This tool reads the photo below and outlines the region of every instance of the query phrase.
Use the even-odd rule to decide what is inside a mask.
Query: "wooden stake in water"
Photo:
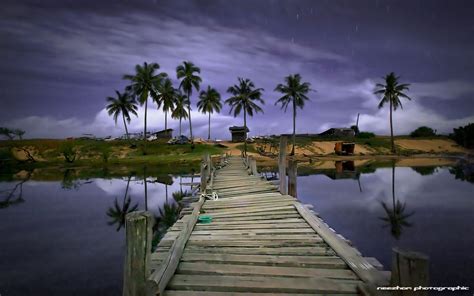
[[[296,198],[297,198],[297,161],[291,158],[288,162],[288,194]]]
[[[409,287],[413,287],[413,289],[419,286],[424,287],[429,287],[429,260],[427,256],[423,254],[409,251],[404,251],[394,247],[392,255],[392,263],[391,286]],[[394,291],[393,295],[401,296],[410,295],[428,295],[428,291],[418,290],[420,291],[398,290],[400,291]]]
[[[150,264],[152,241],[152,229],[154,221],[153,215],[149,212],[143,211],[138,211],[127,214],[125,219],[126,243],[126,248],[124,269],[123,290],[123,296],[133,296],[146,295],[146,283],[150,274]]]

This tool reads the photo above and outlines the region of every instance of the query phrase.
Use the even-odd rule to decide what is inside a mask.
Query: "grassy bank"
[[[193,146],[189,144],[181,145],[169,145],[164,142],[157,141],[144,143],[140,141],[112,141],[108,142],[91,140],[48,140],[37,139],[33,140],[0,141],[0,159],[1,165],[0,172],[14,168],[30,169],[35,168],[78,168],[82,167],[95,168],[102,168],[106,167],[115,170],[122,167],[131,168],[135,167],[139,168],[145,165],[150,168],[158,166],[178,171],[182,168],[197,168],[202,155],[207,152],[214,156],[223,153],[223,148],[215,145],[197,143]]]

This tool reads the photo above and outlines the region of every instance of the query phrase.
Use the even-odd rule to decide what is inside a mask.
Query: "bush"
[[[374,138],[375,136],[375,134],[371,132],[359,132],[356,137],[359,138],[366,139],[370,138]]]
[[[435,131],[431,128],[426,126],[422,126],[411,132],[410,136],[413,137],[431,137],[436,135]]]
[[[458,143],[458,144],[467,148],[474,148],[474,123],[471,123],[463,127],[455,128],[453,130],[454,132],[450,136],[454,141]]]
[[[68,163],[72,163],[75,161],[77,153],[75,147],[74,149],[74,144],[68,141],[66,141],[62,143],[60,148],[60,152],[63,156],[64,157],[66,162]]]

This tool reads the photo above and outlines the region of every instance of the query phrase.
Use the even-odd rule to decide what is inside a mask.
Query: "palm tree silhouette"
[[[158,91],[159,93],[157,98],[158,98],[156,102],[159,110],[162,105],[162,108],[165,114],[165,131],[167,128],[167,118],[168,112],[172,112],[174,109],[175,102],[177,94],[176,90],[173,87],[172,83],[170,79],[165,79],[163,83],[159,86]]]
[[[126,87],[127,91],[131,92],[132,96],[134,96],[142,106],[145,105],[144,116],[144,132],[143,139],[146,146],[147,128],[147,113],[148,97],[151,96],[156,102],[158,99],[158,91],[163,79],[168,76],[166,73],[162,73],[156,74],[156,72],[160,67],[157,63],[153,63],[149,64],[145,62],[142,66],[137,64],[135,67],[135,75],[124,75],[123,78],[127,80],[130,80],[131,84]],[[146,150],[143,152],[146,153]]]
[[[302,110],[304,107],[305,101],[309,100],[307,94],[310,90],[311,83],[305,82],[301,83],[301,78],[300,74],[296,74],[285,77],[285,84],[278,84],[275,91],[285,94],[275,102],[275,105],[279,104],[283,105],[280,107],[286,112],[288,105],[292,102],[293,116],[293,143],[292,150],[290,155],[294,155],[295,151],[296,135],[296,111],[298,106]]]
[[[108,209],[107,214],[111,219],[108,223],[108,225],[112,225],[117,224],[116,231],[119,231],[125,224],[125,218],[127,214],[134,211],[138,208],[138,204],[131,206],[131,198],[132,197],[128,196],[129,184],[131,179],[131,175],[127,179],[127,184],[123,200],[122,205],[119,205],[117,198],[115,199],[114,206]]]
[[[127,126],[127,122],[130,123],[131,119],[130,114],[137,116],[137,111],[138,109],[134,99],[126,92],[122,93],[116,90],[116,98],[112,97],[107,97],[107,102],[110,103],[106,106],[109,116],[113,116],[116,126],[117,124],[118,115],[122,115],[123,122],[126,134],[127,139],[129,139],[129,135]]]
[[[248,79],[238,78],[239,83],[235,85],[228,88],[227,92],[233,95],[224,102],[231,107],[229,113],[234,112],[234,117],[237,117],[243,109],[244,115],[244,128],[246,136],[244,143],[244,156],[248,155],[247,154],[247,114],[252,117],[254,113],[262,112],[263,114],[263,110],[257,103],[259,102],[264,105],[264,101],[261,97],[263,89],[261,88],[256,88],[253,82]]]
[[[390,113],[390,120],[391,142],[391,149],[392,153],[396,153],[395,149],[393,133],[393,122],[392,115],[393,111],[396,111],[398,107],[403,108],[400,97],[412,100],[402,91],[409,90],[409,84],[401,84],[397,81],[401,78],[392,72],[384,77],[385,85],[380,83],[376,84],[377,89],[374,92],[374,94],[383,96],[378,106],[379,109],[383,107],[385,103],[389,103]]]
[[[186,109],[186,108],[189,104],[187,97],[181,94],[177,94],[175,104],[174,110],[172,112],[171,117],[175,119],[179,119],[179,134],[181,137],[182,133],[182,119],[187,119],[188,117],[188,113]]]
[[[220,94],[215,89],[208,86],[207,91],[201,91],[199,97],[200,99],[197,105],[199,111],[203,113],[208,113],[209,116],[208,121],[208,140],[212,139],[211,138],[211,113],[215,112],[219,113],[222,107]]]
[[[191,118],[191,95],[194,87],[194,89],[199,92],[201,80],[203,79],[194,73],[200,74],[200,68],[196,66],[190,61],[183,61],[183,65],[180,65],[176,68],[177,78],[181,80],[179,87],[181,89],[187,94],[188,102],[188,113],[190,133],[191,142],[193,143],[192,125]]]
[[[390,226],[392,236],[398,240],[402,233],[403,227],[410,227],[413,225],[406,220],[415,213],[414,212],[406,214],[406,203],[401,202],[395,198],[395,163],[393,160],[392,165],[392,209],[384,202],[380,202],[383,208],[386,215],[386,217],[380,217],[381,220],[387,223],[384,227]]]

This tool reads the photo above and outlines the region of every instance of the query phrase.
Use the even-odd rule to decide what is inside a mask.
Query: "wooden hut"
[[[244,142],[247,138],[247,134],[249,131],[249,129],[242,126],[233,126],[229,128],[232,138],[232,142]]]

